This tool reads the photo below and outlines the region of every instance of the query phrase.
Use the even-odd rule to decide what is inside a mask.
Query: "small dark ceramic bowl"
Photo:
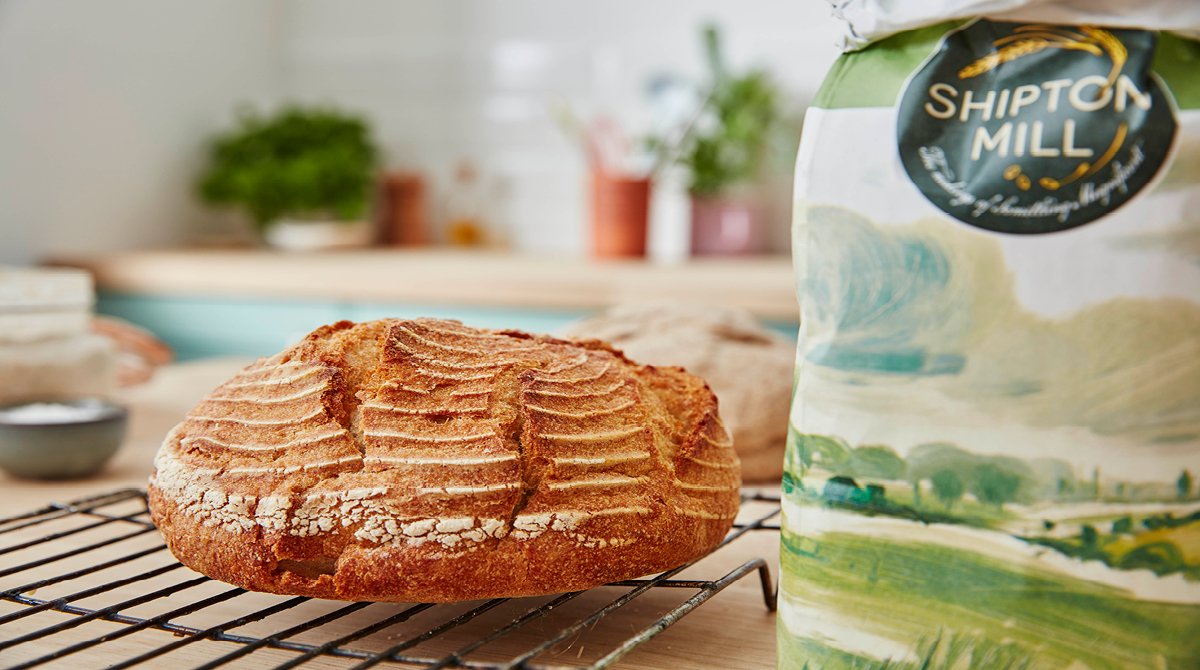
[[[23,401],[0,406],[0,468],[18,477],[46,479],[63,479],[83,477],[97,471],[118,449],[125,435],[128,411],[123,407],[93,398]],[[36,417],[15,418],[11,412],[39,402],[78,409],[81,416],[78,421],[67,417],[47,417],[44,421],[36,422]]]

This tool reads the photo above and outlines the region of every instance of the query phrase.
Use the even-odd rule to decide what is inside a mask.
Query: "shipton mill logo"
[[[1050,233],[1077,227],[1107,214],[1132,198],[1152,180],[1167,158],[1177,127],[1167,94],[1150,68],[1157,41],[1156,32],[1080,26],[1030,25],[979,20],[947,35],[938,49],[910,79],[899,99],[898,140],[901,160],[911,180],[934,205],[959,220],[992,231],[1020,234]]]

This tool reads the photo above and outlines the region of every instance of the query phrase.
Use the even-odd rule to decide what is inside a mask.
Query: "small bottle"
[[[457,166],[454,179],[447,202],[447,215],[446,238],[449,244],[455,246],[478,246],[485,242],[485,229],[482,217],[482,204],[483,200],[477,172],[474,165],[470,160],[464,159]]]

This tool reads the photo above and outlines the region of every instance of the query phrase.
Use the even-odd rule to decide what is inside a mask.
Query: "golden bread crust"
[[[178,560],[201,573],[252,590],[347,600],[442,602],[572,591],[671,568],[709,553],[728,532],[738,508],[739,465],[708,385],[679,368],[641,367],[600,341],[568,341],[516,332],[471,329],[456,322],[422,319],[333,324],[319,329],[285,352],[252,365],[208,396],[168,435],[157,457],[149,491],[152,515]]]

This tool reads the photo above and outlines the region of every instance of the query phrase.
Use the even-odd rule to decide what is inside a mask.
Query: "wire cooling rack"
[[[382,664],[386,667],[556,670],[608,667],[735,582],[758,572],[766,609],[774,612],[776,595],[765,560],[752,559],[712,580],[676,579],[721,562],[722,550],[754,530],[778,531],[779,496],[759,493],[744,494],[739,521],[713,555],[650,578],[621,581],[588,590],[538,598],[498,599],[451,604],[348,603],[248,592],[194,573],[173,560],[152,523],[143,490],[124,490],[57,505],[0,521],[0,668],[161,667],[236,668],[367,668]]]

